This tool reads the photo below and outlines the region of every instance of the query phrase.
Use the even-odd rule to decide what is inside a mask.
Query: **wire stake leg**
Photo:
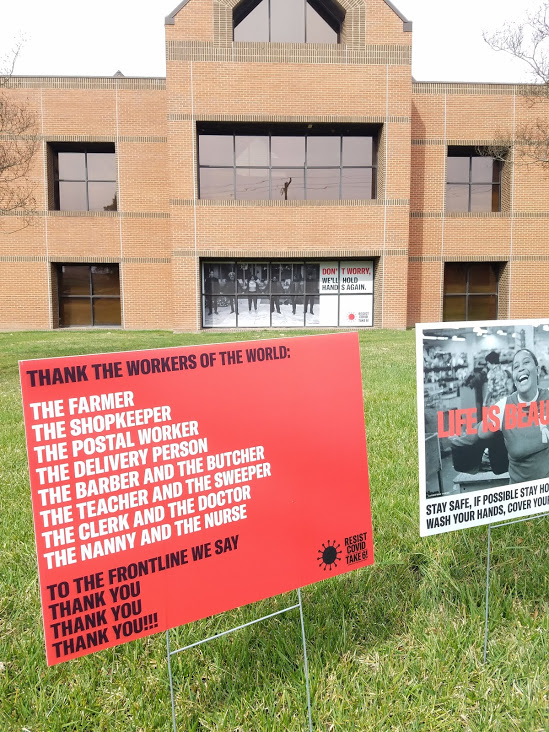
[[[170,649],[169,628],[166,632],[167,652],[168,668],[170,684],[171,706],[172,710],[172,714],[173,732],[177,732],[175,709],[174,697],[173,680],[171,664],[171,653]]]
[[[489,608],[489,599],[490,579],[489,575],[490,571],[490,562],[491,540],[491,524],[488,524],[488,531],[487,554],[486,586],[485,609],[485,624],[484,647],[484,662],[486,665],[487,657],[488,628]]]
[[[305,631],[301,594],[299,587],[298,592],[299,602],[291,606],[227,630],[183,647],[171,651],[170,644],[169,630],[166,631],[167,654],[172,713],[173,732],[177,732],[173,680],[171,661],[171,656],[182,652],[229,634],[255,624],[282,614],[295,609],[299,607],[300,611],[301,625],[304,656],[304,661],[309,723],[309,732],[313,732],[309,680],[308,662],[307,657]]]
[[[311,706],[310,689],[307,653],[306,646],[306,641],[304,621],[302,601],[300,588],[298,588],[298,592],[300,616],[301,622],[304,657],[304,665],[306,684],[309,728],[310,732],[313,732]]]

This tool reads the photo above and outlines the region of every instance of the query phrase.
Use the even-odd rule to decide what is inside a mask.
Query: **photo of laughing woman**
[[[485,413],[482,422],[478,423],[476,433],[455,437],[450,440],[453,447],[466,447],[488,439],[500,431],[508,453],[510,483],[514,484],[549,477],[549,428],[547,424],[549,420],[549,389],[539,386],[540,371],[537,357],[534,352],[526,348],[521,348],[515,352],[512,362],[512,380],[516,390],[510,395],[502,398]]]

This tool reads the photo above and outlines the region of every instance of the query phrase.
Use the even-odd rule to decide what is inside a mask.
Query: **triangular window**
[[[299,43],[317,43],[338,44],[342,20],[344,12],[331,0],[243,0],[235,9],[233,14],[234,24],[234,41]]]

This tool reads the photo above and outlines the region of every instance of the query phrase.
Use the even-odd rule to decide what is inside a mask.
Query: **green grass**
[[[489,663],[482,664],[487,527],[423,539],[419,537],[414,333],[406,332],[368,331],[360,335],[374,530],[376,565],[305,588],[303,593],[315,730],[368,731],[545,731],[549,729],[548,607],[549,563],[546,519],[529,521],[493,531]],[[49,668],[45,661],[17,360],[31,358],[269,337],[274,333],[176,335],[165,332],[52,332],[0,334],[0,730],[24,732],[171,730],[171,714],[164,633]],[[307,720],[299,613],[295,610],[173,657],[178,729],[243,731],[306,729]],[[295,592],[173,630],[172,644],[183,645],[295,603]]]

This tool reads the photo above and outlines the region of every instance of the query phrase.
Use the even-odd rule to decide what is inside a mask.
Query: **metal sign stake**
[[[483,660],[485,664],[487,661],[488,625],[489,611],[490,574],[490,562],[491,540],[491,531],[492,525],[488,524],[487,564],[486,575],[486,588],[485,611],[485,623],[484,646],[484,655]],[[494,525],[493,529],[527,521],[543,518],[549,516],[549,512],[544,514],[535,515],[507,522]]]
[[[488,536],[487,557],[486,580],[485,614],[485,626],[484,649],[484,663],[486,663],[487,657],[488,626],[489,610],[489,585],[490,561],[491,539],[491,524],[488,524]]]
[[[177,654],[247,627],[290,611],[299,608],[301,625],[304,656],[304,664],[307,699],[309,732],[313,732],[311,706],[309,678],[305,631],[301,591],[298,587],[298,603],[283,609],[219,633],[209,637],[177,649],[171,651],[170,644],[169,629],[166,633],[168,671],[170,683],[170,691],[172,715],[173,732],[177,732],[177,727],[175,711],[175,703],[171,657]]]

